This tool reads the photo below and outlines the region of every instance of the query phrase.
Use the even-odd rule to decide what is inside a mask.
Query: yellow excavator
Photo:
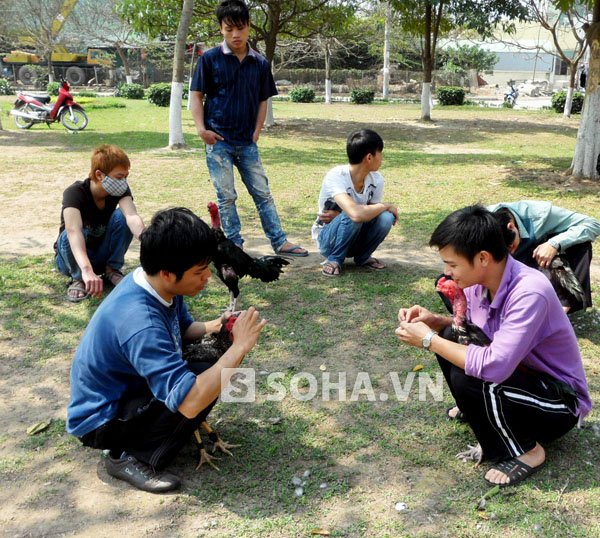
[[[55,79],[62,78],[72,85],[82,85],[97,77],[97,67],[110,67],[114,64],[102,49],[92,48],[87,49],[87,55],[70,53],[63,45],[56,44],[54,48],[51,57]],[[31,84],[36,76],[31,65],[46,65],[46,61],[34,53],[23,51],[13,50],[1,60],[5,66],[11,69],[15,80],[19,80],[25,84]],[[79,0],[65,0],[60,12],[52,22],[51,39],[56,39],[69,15]],[[31,39],[25,37],[20,40],[24,45],[32,45]]]

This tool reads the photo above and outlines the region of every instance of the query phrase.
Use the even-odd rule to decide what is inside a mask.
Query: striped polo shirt
[[[190,90],[201,92],[206,96],[204,107],[205,127],[223,136],[226,142],[233,145],[248,145],[252,144],[259,104],[277,93],[269,62],[261,55],[250,47],[247,55],[241,63],[225,42],[211,49],[202,55],[197,64]]]

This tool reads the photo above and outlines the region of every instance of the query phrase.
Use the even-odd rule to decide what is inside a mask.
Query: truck
[[[72,85],[79,85],[87,83],[92,79],[98,79],[97,68],[102,66],[111,67],[112,63],[103,50],[92,48],[87,49],[87,54],[75,54],[68,51],[63,45],[55,43],[52,50],[51,59],[54,78],[58,79],[62,78]],[[31,67],[35,65],[47,65],[46,59],[41,58],[34,52],[14,50],[2,58],[3,66],[2,71],[12,77],[16,81],[20,81],[25,84],[31,84],[35,78],[35,72]],[[52,22],[50,42],[54,43],[67,18],[79,0],[65,0],[60,11]],[[22,44],[31,45],[27,38],[22,38]]]
[[[63,45],[56,45],[51,56],[54,76],[55,79],[64,79],[73,86],[86,84],[92,79],[98,79],[97,71],[98,67],[109,67],[113,65],[112,60],[108,58],[105,51],[101,49],[91,48],[87,49],[87,55],[70,53]],[[48,64],[36,54],[31,52],[14,50],[2,58],[3,65],[15,80],[27,85],[32,84],[35,79],[35,71],[30,66],[37,65],[44,66]]]

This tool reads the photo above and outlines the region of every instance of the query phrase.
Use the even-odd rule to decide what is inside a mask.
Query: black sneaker
[[[178,488],[181,484],[180,479],[171,473],[165,472],[155,472],[149,465],[139,461],[133,456],[129,455],[124,458],[119,459],[115,459],[109,456],[106,460],[106,469],[108,474],[118,479],[126,481],[138,489],[154,493],[158,493],[170,491]]]

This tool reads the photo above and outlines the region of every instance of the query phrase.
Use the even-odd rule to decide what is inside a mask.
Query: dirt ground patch
[[[239,497],[230,503],[211,497],[211,485],[225,480],[251,480],[252,467],[244,464],[244,454],[236,454],[234,472],[225,467],[220,476],[209,469],[198,474],[189,472],[195,455],[190,447],[176,460],[173,470],[183,476],[184,485],[180,493],[161,495],[146,494],[108,476],[97,451],[81,448],[79,442],[64,435],[72,348],[53,353],[50,359],[37,362],[31,358],[41,350],[27,341],[14,338],[9,328],[0,330],[0,474],[3,487],[0,492],[0,535],[20,538],[79,536],[97,538],[110,536],[161,537],[234,536],[242,528],[245,536],[261,535],[266,529],[252,530],[264,512],[273,520],[268,536],[308,536],[310,528],[298,528],[296,515],[307,515],[316,527],[335,528],[340,536],[377,535],[377,525],[400,517],[409,535],[452,536],[452,528],[447,525],[452,516],[447,507],[451,501],[442,493],[456,482],[457,470],[434,466],[440,462],[419,461],[408,470],[400,454],[384,454],[383,461],[372,463],[371,446],[362,446],[333,464],[323,455],[321,465],[330,475],[328,480],[354,490],[352,494],[338,493],[323,512],[300,503],[296,509],[288,499],[274,507],[233,490]],[[7,258],[50,254],[59,229],[60,193],[79,176],[86,176],[85,165],[74,171],[72,162],[88,163],[89,152],[62,146],[32,146],[31,138],[44,136],[43,131],[20,132],[0,131],[0,147],[6,168],[19,171],[8,176],[0,170],[0,257]],[[162,151],[136,152],[131,181],[134,193],[146,188],[148,192],[135,203],[147,222],[154,211],[162,207],[160,196],[144,185],[144,180],[157,175],[167,165],[186,175],[202,153],[193,150],[186,159],[166,161]],[[443,269],[437,253],[398,232],[377,251],[377,257],[391,265],[393,278],[400,279],[410,270],[426,274]],[[294,258],[291,266],[303,271],[313,270],[317,276],[321,259],[307,231],[290,239],[312,250],[308,258]],[[372,357],[366,344],[360,350],[351,342],[339,349],[350,354],[363,353],[361,367],[382,373],[390,357]],[[246,248],[253,254],[272,254],[270,247],[255,221],[246,233]],[[337,129],[337,122],[321,122],[317,128],[302,120],[289,120],[284,127],[317,137],[329,129]],[[200,193],[187,193],[176,185],[169,185],[172,205],[191,205],[201,215]],[[248,447],[261,438],[267,428],[277,428],[267,419],[259,418],[228,441],[245,434]],[[332,440],[344,442],[343,428],[353,428],[353,417],[344,416],[337,422],[314,421],[331,431]],[[439,441],[434,435],[421,432],[418,422],[410,435],[417,449],[425,453]],[[300,453],[304,434],[300,427],[298,437],[290,440],[289,457],[301,474],[304,468]],[[393,504],[410,494],[421,502],[399,517]],[[279,357],[269,358],[276,367],[295,366],[293,353],[286,349]],[[58,334],[70,312],[55,304],[58,319],[48,331]],[[432,126],[401,120],[394,128],[444,129],[444,121]],[[39,436],[28,436],[25,431],[34,423],[51,420],[51,426]],[[440,143],[427,146],[431,153],[457,153],[457,149]],[[575,182],[566,185],[558,174],[551,176],[558,185],[588,190],[594,186]],[[128,265],[135,265],[140,250],[135,241],[127,254]],[[592,275],[594,286],[600,281],[599,264],[594,260]],[[413,368],[413,358],[394,357],[406,369]],[[462,149],[458,153],[495,154],[494,150]],[[15,300],[36,302],[25,288]],[[366,533],[365,512],[376,522]],[[320,357],[312,357],[308,366],[319,370]],[[225,416],[222,426],[227,434],[233,429]],[[337,412],[334,404],[313,410]],[[466,533],[478,535],[477,521]],[[473,123],[458,124],[458,129],[472,129]],[[471,478],[479,481],[479,471],[469,470]],[[511,173],[522,176],[528,172],[516,168]],[[291,309],[301,307],[285,296]],[[286,482],[282,498],[292,492]],[[302,422],[291,412],[289,422]],[[315,478],[308,486],[316,489],[319,483]],[[397,417],[392,417],[390,429],[395,429]],[[262,474],[268,476],[268,457]],[[259,359],[250,367],[262,368]],[[345,292],[332,287],[331,294]],[[344,354],[330,359],[343,361]],[[340,314],[353,316],[352,310]],[[383,305],[374,303],[373,311]],[[36,318],[30,324],[35,330]],[[323,500],[329,492],[324,488]]]

